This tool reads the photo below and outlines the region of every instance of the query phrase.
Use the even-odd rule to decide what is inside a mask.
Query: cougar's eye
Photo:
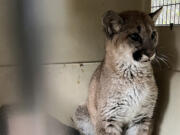
[[[151,35],[151,39],[154,40],[156,36],[156,32],[154,30]]]
[[[129,36],[132,40],[137,42],[142,43],[142,39],[138,33],[132,33],[134,34],[130,34]]]

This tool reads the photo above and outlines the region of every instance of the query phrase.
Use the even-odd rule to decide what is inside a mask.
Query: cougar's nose
[[[155,53],[155,49],[149,49],[145,51],[145,53],[150,59]]]

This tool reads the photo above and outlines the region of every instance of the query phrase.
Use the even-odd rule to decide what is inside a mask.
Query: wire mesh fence
[[[158,25],[162,26],[172,24],[179,25],[180,23],[180,0],[152,0],[151,3],[151,12],[152,12],[158,9],[163,6],[163,10],[161,14],[157,20],[156,23],[156,25]]]

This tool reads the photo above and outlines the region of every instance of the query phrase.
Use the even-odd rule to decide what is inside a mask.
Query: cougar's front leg
[[[96,125],[96,135],[122,135],[122,124],[118,122],[114,121],[103,121],[101,120],[97,122]]]
[[[136,124],[133,125],[128,128],[125,135],[151,135],[152,133],[152,126],[150,120],[149,122],[145,122]]]

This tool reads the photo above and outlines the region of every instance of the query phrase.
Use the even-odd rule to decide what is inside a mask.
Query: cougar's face
[[[155,58],[156,53],[156,49],[158,42],[158,34],[156,29],[154,25],[154,23],[160,13],[161,9],[151,14],[146,14],[142,12],[136,11],[129,11],[123,12],[119,14],[115,12],[111,11],[108,11],[105,15],[103,19],[104,29],[108,40],[112,41],[114,45],[114,49],[118,50],[115,52],[119,53],[119,56],[128,56],[124,58],[127,58],[137,62],[149,62]]]

